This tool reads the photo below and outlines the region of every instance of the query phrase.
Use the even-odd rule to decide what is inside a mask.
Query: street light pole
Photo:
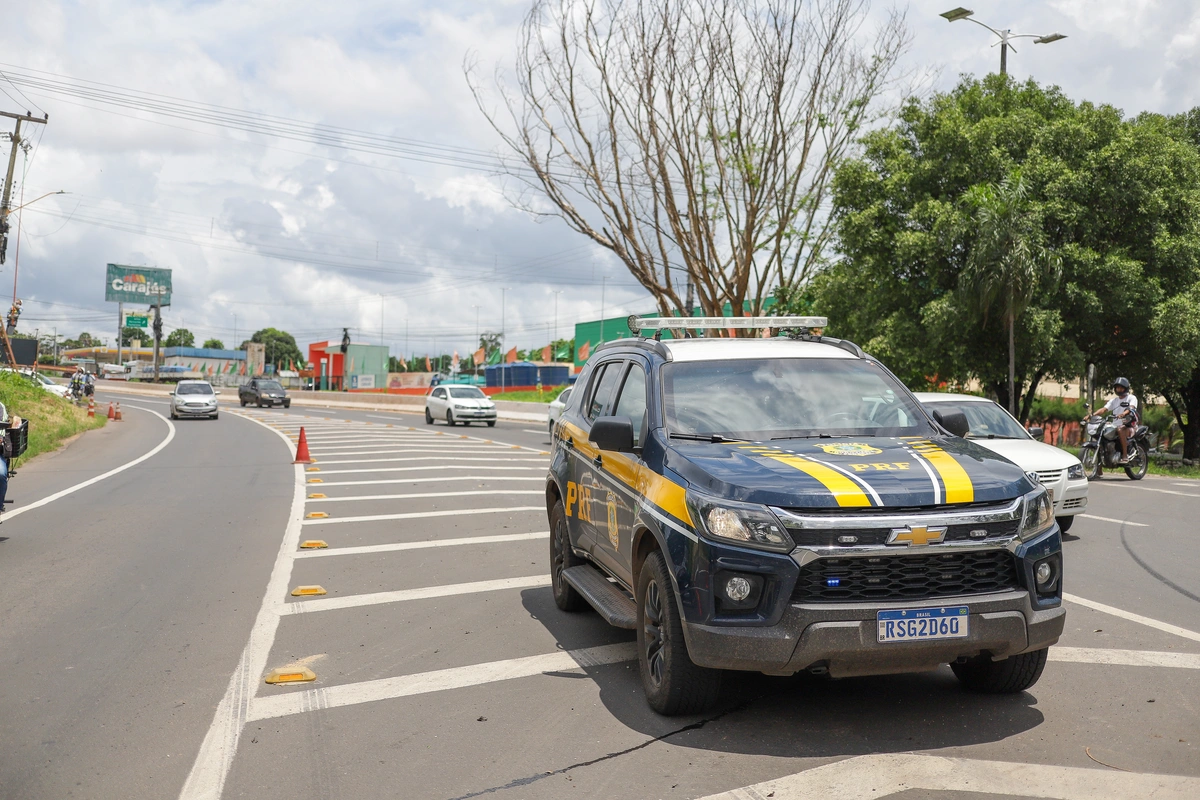
[[[506,292],[512,287],[501,287],[502,297],[502,322],[501,345],[502,352],[506,344]],[[506,367],[507,361],[506,356],[502,354],[501,372],[502,384],[502,395],[506,385]]]
[[[554,341],[558,341],[558,297],[564,290],[552,290],[555,296],[554,311]]]
[[[479,314],[481,306],[476,304],[471,307],[476,311],[474,344],[478,344],[480,342],[479,329]],[[475,364],[475,373],[477,377],[479,373],[479,365]],[[485,361],[486,359],[486,348],[485,350]]]
[[[1066,38],[1064,34],[1054,33],[1045,35],[1029,34],[1013,34],[1011,29],[998,30],[973,18],[974,11],[961,7],[939,14],[950,22],[962,20],[968,20],[985,28],[999,38],[1000,52],[1000,71],[1001,75],[1007,75],[1007,53],[1010,47],[1016,52],[1011,41],[1017,38],[1032,38],[1035,44],[1050,43]]]

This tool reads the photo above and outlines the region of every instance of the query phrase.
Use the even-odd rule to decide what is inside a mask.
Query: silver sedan
[[[213,419],[218,419],[218,406],[217,397],[218,393],[207,381],[197,380],[186,380],[178,382],[170,397],[170,415],[172,419],[178,419],[182,417],[207,417]]]

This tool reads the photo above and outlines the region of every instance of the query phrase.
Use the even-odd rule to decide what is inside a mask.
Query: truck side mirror
[[[634,452],[635,448],[632,420],[628,417],[618,417],[611,416],[597,418],[594,422],[588,439],[601,450],[620,452]]]
[[[933,410],[932,415],[936,422],[951,434],[961,438],[966,436],[969,431],[969,424],[965,415],[962,411],[955,409],[948,409],[944,410]]]

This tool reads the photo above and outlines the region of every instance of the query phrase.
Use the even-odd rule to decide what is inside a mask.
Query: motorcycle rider
[[[1129,459],[1129,440],[1136,429],[1139,417],[1138,399],[1130,390],[1130,384],[1127,378],[1119,377],[1113,382],[1113,390],[1116,396],[1109,400],[1100,413],[1111,412],[1118,423],[1118,433],[1122,455],[1119,464],[1127,464]]]

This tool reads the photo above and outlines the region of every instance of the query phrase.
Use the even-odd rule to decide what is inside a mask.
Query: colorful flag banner
[[[548,344],[543,348],[541,356],[541,360],[544,362],[549,362],[552,358],[552,346]]]
[[[513,347],[505,356],[505,363],[514,363],[518,358],[518,352],[516,347]]]
[[[586,361],[588,357],[590,350],[590,342],[585,342],[578,350],[578,359],[581,361]]]
[[[432,371],[432,367],[430,359],[427,355],[425,358],[425,371],[428,372]]]
[[[473,354],[473,362],[477,365],[483,363],[486,358],[486,353],[485,348],[481,347]]]

